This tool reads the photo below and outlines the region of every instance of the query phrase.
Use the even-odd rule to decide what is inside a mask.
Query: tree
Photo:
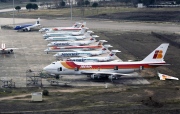
[[[43,92],[42,92],[44,96],[48,96],[49,95],[49,91],[47,90],[43,90]]]
[[[86,0],[84,4],[86,5],[87,8],[87,5],[90,5],[90,2],[87,0]]]
[[[20,6],[16,6],[15,8],[19,13],[19,10],[22,8]]]
[[[37,0],[30,0],[30,2],[37,2]]]
[[[36,4],[32,4],[32,9],[37,10],[38,9],[38,5]]]
[[[97,1],[96,3],[95,1],[92,5],[92,7],[95,7],[95,9],[98,5]]]
[[[26,5],[26,9],[30,11],[31,11],[32,7],[32,5],[33,4],[29,3]]]
[[[60,6],[64,7],[65,6],[65,2],[63,1],[61,1],[60,4]]]
[[[180,0],[176,0],[176,4],[180,4]]]
[[[84,0],[79,0],[77,3],[78,6],[83,6],[84,4]]]

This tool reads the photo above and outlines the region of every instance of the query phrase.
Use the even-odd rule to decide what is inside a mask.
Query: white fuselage
[[[85,56],[83,57],[88,56],[94,56],[102,54],[102,51],[80,51],[76,52],[59,52],[53,56],[60,57],[82,57]]]
[[[86,38],[85,36],[72,36],[68,35],[70,36],[63,36],[53,37],[49,37],[45,40],[48,41],[65,41],[78,40],[82,40]]]
[[[68,61],[81,62],[104,62],[114,60],[109,58],[111,57],[82,57],[80,58],[68,58]]]
[[[69,36],[67,35],[72,36],[77,36],[82,34],[79,32],[63,31],[60,32],[54,32],[56,33],[53,32],[44,34],[43,36],[45,39],[49,37],[58,37]]]
[[[45,67],[44,70],[48,72],[48,73],[64,75],[79,75],[84,74],[81,72],[92,72],[93,75],[93,72],[98,74],[99,73],[105,73],[103,74],[109,73],[113,74],[114,73],[131,73],[136,71],[143,70],[142,67],[145,68],[153,68],[149,66],[149,63],[143,63],[139,61],[140,62],[102,62],[104,63],[98,62],[79,62],[61,61],[56,61],[58,62],[53,62],[53,63]],[[118,69],[115,69],[116,66],[118,66]]]

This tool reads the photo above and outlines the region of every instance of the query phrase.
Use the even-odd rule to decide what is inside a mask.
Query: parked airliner
[[[87,33],[88,28],[87,27],[83,27],[82,29],[81,27],[81,30],[77,32],[67,31],[51,32],[47,33],[43,35],[44,39],[48,38],[49,37],[63,37],[67,35],[68,36],[73,36],[84,35],[85,33],[86,31]]]
[[[14,30],[16,30],[21,31],[19,30],[27,31],[31,31],[31,29],[36,27],[40,26],[40,19],[39,17],[35,24],[27,24],[19,25],[14,28]]]
[[[5,44],[6,43],[2,43],[1,45],[0,52],[3,54],[7,54],[5,53],[9,54],[13,53],[13,51],[14,49],[18,49],[19,48],[7,48]]]
[[[86,51],[98,49],[102,48],[104,46],[102,45],[104,42],[108,42],[105,40],[100,40],[97,45],[93,45],[83,46],[71,46],[57,47],[49,47],[43,51],[47,52],[48,55],[48,52],[55,52],[70,51]]]
[[[68,35],[57,37],[49,37],[45,40],[48,41],[70,41],[79,40],[83,40],[87,38],[94,37],[100,37],[96,35],[92,35],[91,37],[91,33],[94,33],[91,31],[87,31],[84,35],[80,36],[72,36]]]
[[[118,50],[111,50],[111,52],[107,55],[109,56],[101,57],[78,57],[74,58],[76,57],[70,58],[68,58],[67,61],[81,62],[104,62],[111,61],[115,59],[115,55],[117,52],[121,52]]]
[[[155,68],[159,66],[166,65],[167,65],[164,59],[165,54],[169,45],[168,43],[163,43],[153,51],[146,57],[141,61],[125,62],[82,62],[64,61],[57,61],[52,63],[44,68],[45,71],[51,74],[58,75],[82,75],[82,74],[90,76],[93,80],[94,79],[105,77],[109,78],[111,80],[115,79],[119,79],[122,76],[127,76],[131,75],[127,73],[132,73],[138,71],[148,68]]]
[[[38,31],[41,32],[47,32],[60,31],[74,31],[81,30],[81,28],[86,26],[86,22],[81,23],[77,22],[71,27],[60,27],[46,28],[42,28]]]
[[[96,42],[96,39],[93,37],[89,38],[88,40],[74,41],[60,41],[52,42],[47,45],[49,47],[58,46],[56,47],[69,46],[79,46],[88,45],[92,43]]]
[[[108,48],[113,46],[109,45],[104,45],[100,50],[94,51],[83,51],[69,52],[59,52],[54,55],[56,58],[71,57],[84,57],[93,56],[97,56],[108,52]]]

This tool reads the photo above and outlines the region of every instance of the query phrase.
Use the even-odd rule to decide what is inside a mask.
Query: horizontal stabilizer
[[[93,39],[94,38],[100,37],[97,35],[92,35]]]
[[[92,31],[86,31],[89,33],[95,33]]]
[[[162,66],[171,65],[169,64],[150,64],[148,65],[158,66]]]

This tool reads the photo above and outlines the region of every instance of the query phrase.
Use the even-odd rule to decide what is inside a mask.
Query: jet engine
[[[118,79],[118,77],[114,75],[110,75],[108,78],[112,81],[116,79]]]
[[[95,53],[91,53],[91,56],[96,56],[100,54]]]
[[[101,76],[97,74],[93,74],[89,77],[91,77],[91,79],[99,79],[100,77],[98,76]]]
[[[109,60],[106,59],[99,59],[98,62],[105,62]]]

